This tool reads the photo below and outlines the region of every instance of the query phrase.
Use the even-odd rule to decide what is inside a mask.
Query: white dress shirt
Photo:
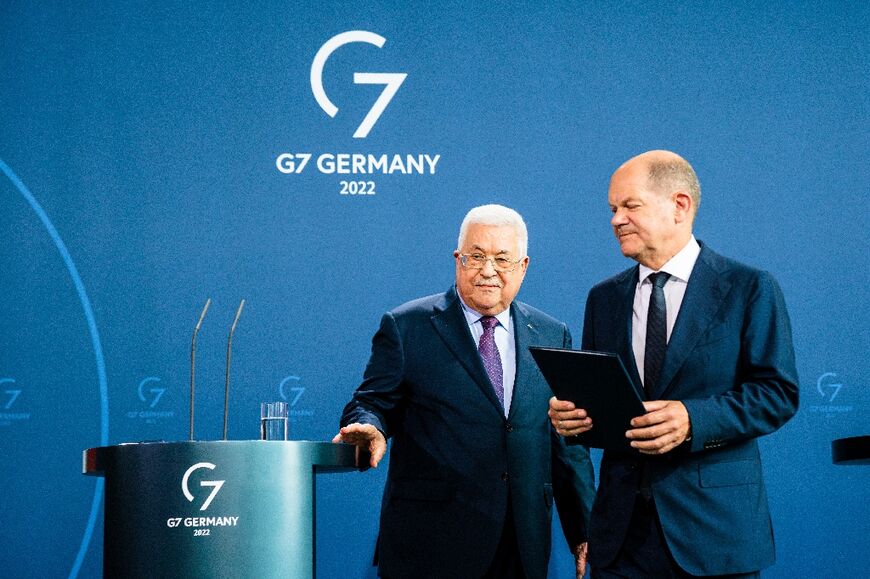
[[[508,416],[513,393],[516,371],[516,360],[514,331],[510,314],[510,308],[507,309],[495,316],[498,322],[494,330],[494,337],[500,356],[503,374],[504,400],[504,416]],[[466,320],[477,347],[483,333],[483,329],[480,319],[484,316],[467,305],[459,296]]]
[[[700,247],[693,235],[686,246],[675,255],[658,270],[671,275],[663,287],[666,305],[667,340],[669,342],[686,290],[689,279],[700,251]],[[633,305],[632,326],[632,347],[638,372],[643,384],[647,317],[652,287],[649,275],[657,272],[643,265],[639,265],[639,280],[636,287]]]

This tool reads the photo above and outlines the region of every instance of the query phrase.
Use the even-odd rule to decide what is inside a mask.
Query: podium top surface
[[[176,458],[183,461],[219,458],[243,461],[272,462],[292,461],[313,467],[317,472],[333,472],[357,470],[356,447],[348,444],[317,441],[275,441],[246,440],[242,441],[189,441],[167,442],[163,441],[126,443],[111,446],[90,448],[83,451],[83,475],[104,476],[113,463],[119,460],[164,460]]]

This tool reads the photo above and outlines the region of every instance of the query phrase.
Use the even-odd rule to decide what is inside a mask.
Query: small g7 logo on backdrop
[[[831,383],[832,379],[837,379],[837,373],[827,372],[820,376],[817,381],[817,389],[820,395],[829,402],[833,402],[839,393],[844,384],[840,383]],[[830,391],[830,397],[827,396]]]
[[[310,80],[313,94],[318,104],[329,116],[334,118],[338,111],[338,107],[333,104],[327,96],[323,87],[323,69],[327,60],[334,51],[346,44],[357,42],[363,42],[381,48],[387,40],[383,36],[367,31],[355,30],[338,34],[323,44],[316,54],[311,67]],[[359,126],[353,136],[355,138],[365,138],[369,133],[406,78],[407,73],[384,73],[354,72],[354,84],[384,84],[385,88]]]
[[[191,474],[195,471],[202,468],[206,468],[213,471],[217,466],[207,462],[201,462],[193,465],[184,473],[181,484],[184,495],[189,502],[194,502],[194,495],[190,492],[188,484]],[[201,511],[205,511],[214,499],[225,482],[225,480],[205,480],[200,482],[200,486],[205,487],[212,487],[212,490],[200,509]]]
[[[5,396],[5,400],[2,404],[2,410],[10,410],[22,392],[20,389],[6,389],[4,392]],[[0,385],[9,384],[15,384],[15,379],[11,378],[0,378]]]
[[[290,404],[291,407],[296,405],[305,390],[305,387],[296,386],[285,388],[286,383],[298,384],[302,378],[294,375],[291,375],[284,378],[279,385],[279,394],[282,400],[288,400],[288,396],[286,392],[288,390],[293,393],[293,398]]]
[[[152,376],[151,377],[147,377],[140,382],[137,389],[139,399],[143,402],[149,402],[145,395],[144,387],[149,383],[160,382],[160,378]],[[149,408],[153,408],[155,407],[166,390],[165,388],[150,388],[148,391],[151,396]]]

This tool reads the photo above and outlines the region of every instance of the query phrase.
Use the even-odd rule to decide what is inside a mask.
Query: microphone
[[[195,365],[196,343],[196,338],[211,302],[209,297],[206,302],[193,332],[191,348],[190,388],[189,433],[189,440],[194,441],[194,415],[195,393]]]
[[[245,303],[245,299],[242,299],[237,310],[234,320],[229,333],[227,351],[226,375],[225,390],[224,418],[223,427],[223,440],[227,441],[228,415],[229,385],[231,356],[232,339],[243,308]]]

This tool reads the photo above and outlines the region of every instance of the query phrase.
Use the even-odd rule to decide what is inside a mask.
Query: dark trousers
[[[523,571],[522,562],[520,557],[518,540],[511,506],[509,500],[505,522],[502,533],[495,555],[488,571],[482,579],[524,579],[525,575]]]
[[[639,579],[644,578],[667,579],[687,579],[695,577],[680,568],[669,551],[653,501],[638,496],[636,500],[634,510],[625,541],[616,558],[611,564],[603,568],[592,568],[591,579]],[[710,579],[751,579],[761,577],[759,572],[745,574],[732,574],[716,576]]]
[[[512,509],[509,501],[505,522],[495,554],[488,570],[481,579],[526,579],[523,569],[519,551],[519,547]],[[392,579],[382,575],[378,574],[381,579]]]

